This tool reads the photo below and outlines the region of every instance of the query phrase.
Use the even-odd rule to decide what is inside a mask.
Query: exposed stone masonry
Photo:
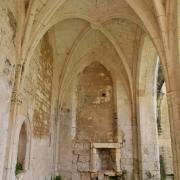
[[[37,59],[36,64],[38,66],[37,83],[36,91],[35,96],[35,105],[34,109],[33,122],[34,132],[35,136],[40,137],[47,136],[49,133],[50,121],[49,123],[50,118],[51,108],[51,101],[52,81],[52,72],[53,74],[52,65],[53,61],[52,56],[52,50],[50,45],[48,41],[48,36],[46,36],[41,43],[41,47],[40,54],[41,52],[40,59]]]
[[[94,63],[87,67],[80,76],[78,91],[78,100],[77,123],[77,132],[76,139],[77,141],[96,142],[113,142],[115,133],[114,129],[116,124],[113,118],[114,103],[113,100],[113,85],[111,77],[109,73],[103,66],[98,63]]]

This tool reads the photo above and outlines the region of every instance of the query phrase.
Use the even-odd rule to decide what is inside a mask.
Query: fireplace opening
[[[115,164],[116,164],[115,155],[115,149],[105,148],[101,148],[97,149],[97,171],[114,171],[116,167]]]

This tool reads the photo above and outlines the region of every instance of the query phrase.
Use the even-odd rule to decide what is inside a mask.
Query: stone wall
[[[84,70],[80,76],[78,87],[78,95],[77,120],[76,141],[83,142],[113,142],[115,133],[115,125],[116,127],[115,121],[113,118],[114,103],[113,102],[113,85],[111,77],[109,73],[103,66],[98,63],[93,63]]]
[[[35,63],[38,69],[37,82],[37,90],[35,96],[35,106],[33,118],[33,124],[34,132],[35,136],[40,137],[40,138],[49,134],[50,123],[51,105],[52,85],[53,66],[52,51],[51,47],[48,43],[48,38],[49,37],[45,36],[42,42],[41,49],[41,59]]]
[[[41,41],[35,52],[34,56],[33,56],[30,64],[29,73],[26,77],[24,88],[25,94],[26,94],[31,97],[29,100],[34,105],[33,122],[33,132],[36,137],[40,138],[46,136],[48,136],[49,132],[50,124],[51,104],[52,86],[53,66],[53,62],[52,49],[48,41],[48,36],[46,35]],[[26,100],[29,99],[25,97]]]
[[[114,104],[113,101],[113,85],[110,73],[100,64],[95,62],[88,66],[80,75],[77,91],[77,102],[76,131],[76,136],[74,141],[73,154],[73,168],[78,172],[83,174],[83,173],[91,171],[90,152],[91,154],[91,143],[95,142],[104,143],[113,142],[115,133],[115,125],[113,117]]]

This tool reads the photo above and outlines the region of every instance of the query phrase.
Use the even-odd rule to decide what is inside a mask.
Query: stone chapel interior
[[[180,0],[0,0],[0,180],[180,180]]]

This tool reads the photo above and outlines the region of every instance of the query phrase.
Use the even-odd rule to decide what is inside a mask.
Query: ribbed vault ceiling
[[[114,66],[119,66],[119,70],[124,76],[127,82],[132,80],[131,73],[132,75],[134,61],[137,60],[134,58],[138,48],[137,44],[137,40],[144,30],[144,28],[140,20],[128,5],[124,1],[114,0],[77,0],[68,0],[62,5],[54,15],[51,23],[55,25],[50,29],[50,33],[53,38],[52,44],[54,49],[54,56],[59,63],[59,68],[61,72],[62,68],[70,69],[71,65],[73,70],[74,65],[87,56],[91,56],[95,60],[101,61],[108,58],[110,63],[114,64]],[[67,68],[64,64],[68,64]],[[63,71],[67,73],[67,69]]]
[[[59,63],[59,71],[64,73],[68,67],[80,59],[86,54],[93,53],[97,55],[100,51],[109,53],[109,62],[113,62],[114,53],[119,62],[115,64],[120,66],[123,75],[129,85],[132,85],[134,69],[137,63],[139,49],[141,36],[145,31],[151,38],[158,51],[160,57],[164,57],[164,48],[167,47],[168,38],[162,35],[164,24],[161,23],[162,19],[157,18],[158,15],[168,11],[169,0],[163,0],[159,1],[153,0],[22,0],[11,1],[13,0],[7,0],[5,4],[14,4],[14,6],[9,6],[14,15],[15,19],[18,21],[17,26],[17,45],[18,59],[22,60],[21,64],[28,64],[33,54],[35,49],[43,36],[48,31],[52,38],[52,44],[54,51],[54,57]],[[14,9],[22,9],[22,11],[14,11]],[[166,42],[165,46],[162,42]]]

